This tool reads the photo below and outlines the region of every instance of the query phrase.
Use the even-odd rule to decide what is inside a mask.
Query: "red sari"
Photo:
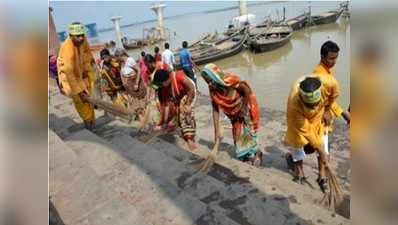
[[[240,130],[244,121],[245,117],[249,117],[253,130],[257,131],[259,127],[260,113],[258,104],[254,92],[252,91],[249,97],[249,101],[246,109],[243,108],[243,98],[237,90],[239,84],[243,83],[251,89],[249,84],[245,81],[241,81],[239,77],[235,75],[231,74],[226,74],[223,78],[224,82],[228,85],[224,90],[215,88],[210,90],[210,95],[212,100],[216,105],[222,109],[222,110],[230,119],[234,128]],[[245,115],[242,113],[247,111],[248,115]]]
[[[169,124],[174,118],[182,131],[182,134],[185,140],[194,140],[196,131],[196,125],[193,110],[187,111],[185,106],[189,105],[188,104],[188,91],[184,85],[183,82],[186,77],[185,73],[182,70],[172,71],[169,78],[171,83],[168,87],[162,87],[158,90],[158,94],[160,105],[159,109],[160,113],[160,120],[157,125],[161,126],[165,124]],[[191,104],[191,109],[194,104],[195,98]],[[168,115],[166,115],[166,108],[168,108]],[[165,64],[161,67],[165,68]]]

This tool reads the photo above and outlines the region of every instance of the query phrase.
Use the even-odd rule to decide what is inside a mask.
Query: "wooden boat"
[[[290,19],[286,21],[286,24],[292,27],[293,31],[295,31],[301,29],[306,26],[309,20],[309,13],[306,13],[306,12],[296,17]]]
[[[255,27],[257,28],[253,28],[251,33],[254,35],[261,33],[264,33],[260,31],[256,31],[256,29],[259,29],[260,30],[270,26],[274,26],[287,24],[288,25],[292,27],[293,31],[299,30],[300,29],[304,27],[308,24],[309,18],[310,16],[308,12],[304,12],[304,13],[297,16],[293,18],[289,19],[285,21],[284,20],[280,21],[276,21],[266,20],[260,23]]]
[[[198,46],[192,52],[191,50],[192,59],[196,65],[200,65],[211,62],[231,56],[237,54],[244,48],[244,44],[248,37],[248,33],[247,33],[246,29],[241,29],[243,30],[237,32],[229,37],[223,39],[210,44],[206,44]],[[179,54],[175,53],[177,68],[180,68],[180,63]]]
[[[280,47],[288,43],[290,40],[293,31],[291,27],[287,25],[279,25],[281,26],[276,26],[270,27],[267,31],[254,36],[249,39],[249,43],[250,49],[256,53],[271,51]]]
[[[127,49],[135,49],[140,48],[148,44],[145,40],[137,39],[128,39],[125,37],[123,38],[122,39],[122,43],[124,48]]]
[[[218,39],[218,35],[215,31],[214,33],[207,33],[205,34],[197,40],[188,45],[188,48],[191,52],[201,47],[201,45],[205,45],[207,43],[213,43],[217,41]],[[173,51],[173,52],[177,53],[178,52],[182,49],[180,48],[178,48]]]
[[[311,25],[318,25],[332,23],[336,22],[338,18],[339,18],[343,11],[342,9],[337,9],[339,10],[334,10],[322,13],[318,15],[312,16],[311,17]]]

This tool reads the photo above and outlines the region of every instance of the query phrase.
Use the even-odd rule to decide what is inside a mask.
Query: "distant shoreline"
[[[231,6],[233,7],[228,7],[217,9],[210,10],[199,12],[187,13],[170,16],[164,17],[164,20],[172,19],[188,15],[199,14],[206,14],[219,12],[232,10],[237,9],[240,7],[238,6]],[[132,23],[127,24],[119,26],[122,28],[125,28],[134,26],[144,24],[155,22],[158,20],[156,19],[152,19],[148,20]],[[286,1],[273,1],[269,2],[267,1],[264,1],[260,2],[252,3],[248,2],[248,7],[260,5],[264,5],[277,3],[288,2]],[[115,29],[112,27],[107,27],[109,28],[104,28],[98,29],[98,33],[101,33],[111,31]]]

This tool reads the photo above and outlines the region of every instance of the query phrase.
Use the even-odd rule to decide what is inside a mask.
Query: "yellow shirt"
[[[303,78],[298,79],[292,87],[288,98],[287,109],[287,131],[285,137],[285,143],[295,148],[299,148],[305,146],[303,145],[309,144],[316,148],[321,148],[322,144],[322,137],[325,131],[325,127],[323,123],[323,116],[325,108],[325,104],[327,103],[327,93],[326,89],[322,84],[321,89],[321,99],[319,104],[313,109],[311,109],[305,106],[299,95],[299,83]]]
[[[89,93],[91,82],[95,81],[94,69],[91,64],[93,60],[93,57],[89,48],[87,40],[79,47],[75,47],[69,36],[61,46],[57,60],[58,74],[60,84],[64,91],[67,96],[72,97],[76,95],[85,90]]]
[[[330,107],[332,113],[337,117],[341,116],[343,112],[342,106],[341,108],[336,101],[337,98],[340,94],[340,87],[337,80],[335,79],[333,71],[327,68],[321,63],[319,63],[315,68],[313,71],[314,74],[318,75],[321,80],[322,83],[325,88],[326,94],[328,97],[328,103],[327,103]]]

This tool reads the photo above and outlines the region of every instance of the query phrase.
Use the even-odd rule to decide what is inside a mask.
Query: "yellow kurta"
[[[89,48],[87,40],[78,48],[74,46],[72,40],[68,37],[61,46],[58,57],[57,63],[60,86],[68,97],[72,98],[75,107],[81,118],[85,121],[93,121],[95,118],[93,105],[89,103],[84,103],[78,94],[84,91],[91,95],[95,80],[95,73],[92,65],[93,57]]]
[[[292,87],[288,98],[287,109],[287,131],[285,137],[285,143],[290,146],[297,149],[302,147],[307,144],[309,144],[314,147],[320,149],[323,143],[322,138],[325,132],[325,127],[323,123],[323,116],[327,99],[327,95],[326,90],[324,86],[321,87],[321,99],[319,104],[314,109],[310,109],[305,106],[299,95],[299,83],[303,78],[298,79]]]
[[[322,83],[325,88],[326,94],[328,96],[328,100],[330,105],[331,112],[333,113],[335,117],[339,117],[343,113],[343,109],[342,108],[336,101],[337,98],[340,94],[340,88],[337,80],[335,79],[333,71],[328,69],[321,63],[319,63],[315,68],[313,72],[314,74],[318,75],[321,80]]]

